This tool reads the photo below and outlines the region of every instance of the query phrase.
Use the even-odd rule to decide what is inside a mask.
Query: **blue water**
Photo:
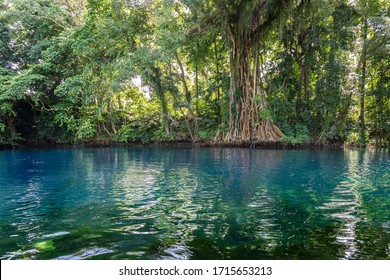
[[[0,259],[390,259],[390,158],[388,150],[261,150],[218,148],[174,148],[155,147],[143,148],[64,149],[0,151]]]

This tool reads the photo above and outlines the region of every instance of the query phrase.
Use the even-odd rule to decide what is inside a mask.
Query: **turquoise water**
[[[0,151],[0,259],[390,259],[390,158],[388,150],[260,150],[217,148],[154,148],[65,149]]]

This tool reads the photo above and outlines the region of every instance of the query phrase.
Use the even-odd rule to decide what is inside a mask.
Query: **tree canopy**
[[[14,146],[25,144],[93,143],[171,141],[192,141],[241,142],[274,141],[293,144],[305,143],[326,144],[335,142],[362,145],[390,146],[390,3],[384,0],[203,0],[151,0],[0,0],[0,146]]]

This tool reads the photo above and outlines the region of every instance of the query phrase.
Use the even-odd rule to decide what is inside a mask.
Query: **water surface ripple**
[[[0,259],[390,259],[390,159],[388,150],[298,150],[260,150],[217,148],[155,148],[115,148],[0,151]]]

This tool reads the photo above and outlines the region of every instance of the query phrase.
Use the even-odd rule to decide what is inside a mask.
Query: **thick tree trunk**
[[[229,107],[229,132],[225,137],[225,141],[278,141],[283,135],[279,128],[273,123],[269,112],[264,90],[261,86],[258,75],[258,57],[260,41],[266,29],[270,27],[278,18],[281,13],[291,1],[289,0],[276,0],[271,2],[266,0],[259,0],[255,1],[247,0],[233,1],[232,7],[224,9],[229,11],[227,26],[227,35],[231,42],[230,72]]]
[[[365,90],[366,78],[367,58],[366,60],[367,52],[367,34],[368,24],[366,16],[364,18],[362,35],[363,43],[362,51],[360,60],[361,64],[361,72],[359,89],[360,93],[360,111],[359,118],[360,122],[359,127],[360,141],[363,146],[366,142],[365,131],[366,130],[365,125]]]
[[[162,86],[161,79],[161,72],[159,68],[155,67],[152,68],[153,74],[154,75],[150,76],[150,77],[153,82],[154,91],[158,97],[158,98],[161,103],[162,113],[161,111],[162,117],[162,123],[165,130],[166,134],[170,134],[171,130],[169,116],[169,110],[165,96],[164,90]]]
[[[198,127],[198,125],[196,117],[193,112],[191,101],[192,97],[191,98],[191,93],[188,88],[183,65],[181,61],[177,52],[175,54],[180,70],[180,75],[183,85],[186,100],[188,112],[187,115],[187,124],[189,131],[190,136],[192,141],[195,142],[197,141]]]
[[[214,49],[215,59],[216,75],[218,83],[218,84],[221,83],[219,67],[219,56],[218,49],[217,45],[216,38],[214,38]],[[218,122],[220,125],[221,121],[221,108],[219,102],[221,94],[221,90],[219,85],[217,88],[217,102],[218,100],[217,110]]]
[[[232,48],[230,64],[230,71],[231,77],[229,95],[230,99],[229,108],[229,133],[226,138],[227,141],[277,141],[284,135],[277,126],[273,124],[271,116],[260,117],[262,110],[267,112],[268,108],[264,90],[258,81],[257,73],[258,69],[257,54],[258,53],[257,44],[253,47],[247,42],[240,41],[239,37],[230,32],[233,47]]]
[[[302,114],[304,110],[309,111],[309,106],[310,98],[308,88],[309,77],[308,68],[308,61],[307,57],[308,53],[308,47],[306,41],[307,35],[311,27],[309,27],[301,30],[298,36],[298,43],[300,50],[297,54],[296,58],[298,62],[300,70],[300,74],[298,83],[298,87],[296,105],[296,112],[297,118],[301,121],[303,121]]]

